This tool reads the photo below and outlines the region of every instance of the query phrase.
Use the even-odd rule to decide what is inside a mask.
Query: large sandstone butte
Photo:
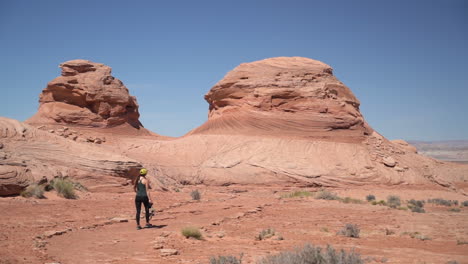
[[[33,124],[70,124],[100,127],[111,127],[127,123],[136,128],[140,128],[142,125],[139,120],[138,104],[135,97],[129,95],[128,90],[120,80],[115,78],[111,74],[111,68],[105,65],[85,60],[70,60],[59,65],[62,70],[61,75],[50,82],[42,92],[39,99],[40,105],[38,112],[26,122]]]
[[[367,125],[359,110],[360,102],[353,94],[349,88],[342,83],[333,75],[331,67],[321,62],[311,59],[296,57],[291,58],[282,57],[241,64],[230,72],[206,94],[205,98],[209,104],[209,121],[192,132],[192,134],[203,133],[218,134],[222,133],[277,136],[291,136],[348,142],[364,140],[364,136],[372,133],[372,129]]]

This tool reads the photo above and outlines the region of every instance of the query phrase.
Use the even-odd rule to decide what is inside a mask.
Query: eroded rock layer
[[[39,99],[40,105],[38,112],[26,122],[36,124],[48,124],[52,123],[65,124],[71,124],[102,127],[111,127],[127,123],[136,128],[142,127],[139,118],[138,105],[135,97],[129,95],[128,90],[119,79],[114,78],[111,74],[111,68],[105,65],[85,60],[73,60],[62,63],[60,66],[62,72],[60,76],[49,82],[47,86],[42,92]]]
[[[25,187],[32,183],[50,180],[56,177],[70,177],[79,179],[90,188],[115,185],[120,186],[136,175],[141,165],[137,162],[114,152],[113,149],[108,149],[94,144],[80,143],[68,138],[64,138],[33,127],[15,120],[0,117],[0,142],[1,146],[0,153],[0,196],[19,194]]]

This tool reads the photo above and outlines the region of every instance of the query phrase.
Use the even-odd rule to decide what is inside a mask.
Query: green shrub
[[[354,224],[346,224],[344,228],[337,233],[340,235],[342,235],[348,237],[359,238],[360,230],[358,226]]]
[[[315,199],[332,200],[340,200],[340,196],[339,198],[336,194],[331,192],[327,190],[321,190],[315,194]]]
[[[462,204],[464,207],[468,207],[468,200],[464,201],[463,200]]]
[[[275,229],[269,228],[261,231],[256,237],[257,240],[264,240],[272,237],[276,235]]]
[[[31,184],[24,190],[20,193],[20,195],[27,198],[32,197],[41,199],[45,198],[44,193],[44,187],[40,185],[35,184]]]
[[[51,184],[55,190],[56,190],[59,195],[67,199],[75,199],[78,197],[77,196],[74,190],[74,183],[69,180],[65,178],[55,178],[51,183]]]
[[[374,195],[370,194],[366,196],[366,200],[369,202],[377,200],[376,199],[376,197]]]
[[[391,195],[387,197],[387,205],[392,208],[396,208],[400,206],[401,205],[401,201],[399,196]]]
[[[197,200],[197,201],[201,199],[201,195],[199,191],[197,190],[195,190],[190,193],[192,194],[190,194],[193,200]]]
[[[408,205],[414,206],[417,207],[422,207],[420,208],[424,207],[425,202],[422,200],[416,200],[412,199],[408,201]]]
[[[343,250],[337,252],[333,247],[329,246],[325,249],[308,244],[307,244],[302,248],[298,248],[294,251],[290,252],[282,252],[276,255],[268,256],[258,261],[257,264],[363,264],[364,262],[361,258],[359,254],[352,251],[348,253]]]
[[[422,207],[412,206],[414,207],[410,207],[411,212],[421,213],[425,213],[425,211]]]
[[[238,258],[234,256],[225,256],[211,257],[210,260],[210,264],[241,264],[242,262],[243,253]]]
[[[181,232],[184,237],[188,238],[192,237],[198,240],[200,240],[202,239],[202,235],[198,228],[194,227],[186,227],[182,229]]]
[[[458,208],[452,208],[448,210],[451,212],[459,212],[462,210]]]
[[[425,213],[425,210],[423,209],[425,202],[421,200],[416,200],[412,199],[408,201],[408,205],[409,209],[413,212],[421,213]]]
[[[312,195],[312,193],[308,191],[295,191],[293,192],[281,195],[282,198],[295,198],[308,197]]]

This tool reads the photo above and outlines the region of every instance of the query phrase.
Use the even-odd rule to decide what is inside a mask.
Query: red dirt
[[[68,200],[58,197],[52,192],[47,194],[48,199],[0,198],[0,208],[2,215],[0,222],[0,263],[129,263],[209,263],[210,256],[244,254],[243,263],[253,263],[261,257],[302,246],[307,243],[322,246],[331,245],[335,248],[349,250],[353,248],[365,258],[371,259],[370,263],[445,263],[450,260],[455,260],[459,263],[468,263],[468,245],[459,243],[468,241],[467,207],[461,208],[461,212],[450,212],[448,207],[425,204],[426,213],[419,214],[366,203],[362,204],[343,203],[338,201],[317,200],[311,197],[299,198],[281,198],[282,194],[301,189],[293,187],[276,187],[240,186],[223,187],[186,186],[178,192],[155,192],[154,196],[158,212],[152,222],[157,228],[139,230],[135,229],[133,194],[128,186],[125,193],[80,193],[80,199]],[[466,200],[466,196],[432,187],[420,186],[389,188],[365,186],[358,189],[334,189],[340,197],[348,196],[363,200],[367,194],[373,194],[380,200],[391,194],[399,195],[402,200],[438,198]],[[357,224],[361,230],[360,238],[349,238],[335,234],[347,223]],[[179,230],[188,226],[201,228],[204,240],[185,239]],[[272,228],[283,236],[284,240],[271,239],[259,241],[254,238],[265,228]],[[178,255],[162,257],[159,249],[153,249],[156,240],[166,249],[175,249],[179,251]],[[190,192],[198,188],[201,192],[201,201],[191,201]],[[432,239],[423,241],[403,233],[418,232]],[[45,232],[63,230],[67,233],[39,239]],[[126,217],[130,222],[120,223],[109,223],[112,217]]]

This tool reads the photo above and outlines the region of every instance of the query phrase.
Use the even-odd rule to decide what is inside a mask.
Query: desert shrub
[[[364,202],[361,200],[349,197],[346,197],[340,200],[344,203],[348,203],[361,204]]]
[[[315,196],[315,199],[332,200],[338,200],[340,199],[336,194],[331,192],[327,190],[321,190],[317,192]]]
[[[198,228],[194,227],[186,227],[181,230],[182,235],[187,238],[193,237],[194,238],[200,240],[202,239],[202,235]]]
[[[293,198],[308,197],[312,195],[312,193],[308,191],[295,191],[290,193],[284,194],[280,197],[285,198]]]
[[[73,181],[72,182],[74,189],[81,191],[88,191],[87,187],[86,187],[79,182]]]
[[[457,261],[453,260],[449,261],[445,264],[459,264]]]
[[[31,184],[24,190],[20,193],[20,195],[27,198],[32,197],[41,199],[45,198],[44,193],[44,187],[40,185],[35,184]]]
[[[412,200],[408,201],[408,205],[409,209],[413,212],[421,213],[425,213],[425,210],[423,209],[424,205],[424,201],[411,199]]]
[[[468,243],[468,241],[464,240],[457,239],[457,245],[467,245]]]
[[[327,264],[363,264],[364,262],[361,258],[359,254],[352,251],[348,253],[343,250],[337,251],[332,247],[328,245],[326,249],[307,244],[302,248],[298,248],[294,251],[290,252],[286,251],[275,255],[268,256],[258,261],[257,264]]]
[[[243,255],[242,253],[239,258],[238,258],[234,256],[225,256],[211,257],[210,260],[210,264],[240,264],[242,263],[242,259]]]
[[[424,207],[424,203],[426,203],[422,200],[416,200],[412,199],[408,201],[408,205],[412,205],[418,207]]]
[[[377,200],[376,199],[376,197],[374,195],[370,194],[366,196],[366,200],[369,202]]]
[[[275,236],[276,233],[274,229],[270,228],[269,228],[261,231],[256,237],[257,240],[264,240],[272,237]]]
[[[199,191],[197,190],[195,190],[190,193],[192,194],[190,194],[193,200],[197,200],[197,201],[201,199],[201,195]]]
[[[451,212],[459,212],[462,210],[458,208],[452,208],[448,210]]]
[[[468,200],[464,201],[463,200],[462,204],[464,207],[468,207]]]
[[[428,203],[436,204],[437,205],[447,206],[458,205],[458,201],[456,200],[448,200],[440,198],[435,198],[433,199],[428,199]]]
[[[400,206],[401,205],[401,201],[399,196],[391,195],[387,197],[387,205],[392,208],[396,208]]]
[[[67,199],[76,199],[77,197],[74,190],[74,184],[70,180],[63,178],[55,178],[51,183],[53,187],[53,189],[55,189],[59,195]]]
[[[360,230],[358,226],[354,224],[346,224],[344,228],[337,233],[340,235],[342,235],[348,237],[359,238]]]

